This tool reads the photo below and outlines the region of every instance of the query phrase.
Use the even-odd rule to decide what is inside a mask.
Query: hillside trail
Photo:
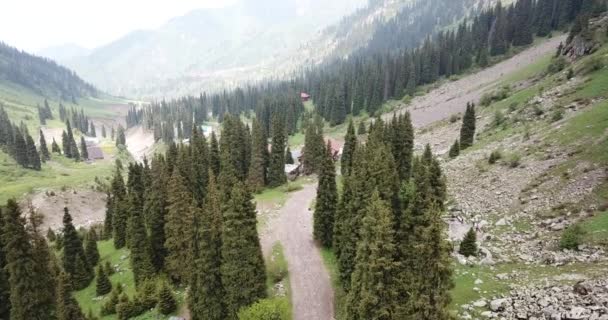
[[[330,277],[321,257],[320,251],[313,239],[313,221],[312,210],[309,210],[309,206],[316,195],[316,184],[305,184],[302,189],[291,194],[275,219],[270,222],[268,231],[261,236],[261,243],[265,256],[269,256],[273,244],[278,240],[282,245],[288,265],[294,320],[332,320],[334,315],[333,304],[333,290]]]
[[[560,35],[529,48],[510,58],[473,74],[465,76],[458,80],[444,84],[424,95],[414,98],[408,106],[383,115],[383,120],[390,120],[394,114],[400,115],[406,111],[410,112],[413,125],[418,128],[426,126],[445,119],[452,115],[465,111],[467,102],[478,102],[484,92],[498,84],[500,80],[534,63],[548,54],[555,53],[559,43],[566,41],[567,35]]]

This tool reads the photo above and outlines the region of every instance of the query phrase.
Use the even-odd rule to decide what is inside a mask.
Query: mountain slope
[[[225,8],[205,9],[193,11],[181,17],[175,18],[157,30],[137,31],[100,48],[95,49],[88,56],[62,61],[102,88],[118,94],[148,94],[155,91],[176,90],[177,84],[165,82],[169,79],[185,77],[199,77],[201,74],[249,66],[292,49],[324,27],[335,21],[341,16],[361,4],[364,0],[352,1],[341,0],[328,3],[318,0],[301,0],[281,1],[277,0],[253,1],[246,0]]]
[[[59,97],[64,100],[90,96],[96,96],[98,92],[95,87],[83,80],[72,71],[62,66],[51,60],[26,53],[0,42],[0,81],[14,83],[29,89],[41,95]]]
[[[45,57],[47,57],[56,61],[63,61],[77,57],[81,56],[85,56],[89,54],[90,50],[86,48],[80,46],[76,44],[70,43],[66,44],[48,47],[38,51],[36,54]]]

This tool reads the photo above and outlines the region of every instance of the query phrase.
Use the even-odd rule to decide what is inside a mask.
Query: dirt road
[[[548,54],[554,53],[560,42],[565,41],[567,35],[562,35],[548,40],[524,51],[507,60],[501,62],[493,66],[471,75],[466,76],[456,81],[447,83],[433,90],[426,95],[414,98],[409,106],[383,116],[385,120],[391,119],[394,113],[399,114],[409,110],[411,114],[414,127],[423,127],[437,121],[443,120],[454,114],[462,112],[466,109],[467,102],[473,102],[477,103],[484,92],[496,85],[500,79],[519,70],[523,67],[527,66]]]
[[[292,193],[282,208],[277,218],[270,222],[269,231],[262,236],[262,244],[264,252],[268,252],[274,241],[280,241],[284,249],[284,253],[288,263],[293,305],[293,320],[333,320],[333,291],[330,278],[322,260],[319,250],[313,241],[312,234],[313,227],[312,212],[308,210],[310,204],[316,195],[316,184],[307,184],[299,191]]]

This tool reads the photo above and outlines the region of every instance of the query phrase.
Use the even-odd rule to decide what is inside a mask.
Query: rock
[[[480,279],[476,279],[474,283],[476,285],[484,284],[482,283],[484,282]]]
[[[486,300],[480,299],[482,300],[475,301],[473,304],[473,306],[479,308],[483,308],[487,306],[487,304]]]
[[[587,309],[580,307],[573,307],[569,312],[565,314],[564,319],[567,320],[577,320],[586,319],[589,317],[589,313]]]
[[[505,280],[509,279],[509,278],[508,274],[502,273],[501,274],[497,274],[496,277],[497,279],[501,280]]]
[[[481,313],[481,316],[487,318],[493,318],[494,316],[492,312],[490,311],[485,311]]]
[[[588,295],[590,293],[590,289],[585,286],[583,281],[580,281],[573,286],[573,291],[578,294],[584,296]]]
[[[496,222],[495,225],[498,226],[503,226],[508,225],[508,223],[505,218],[502,218]]]
[[[495,312],[503,311],[505,308],[507,301],[506,299],[495,299],[490,302],[490,310],[494,311]]]

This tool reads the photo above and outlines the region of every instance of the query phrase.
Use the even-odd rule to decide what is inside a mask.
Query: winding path
[[[312,211],[308,209],[311,202],[316,197],[316,184],[307,184],[299,191],[291,193],[285,204],[281,209],[278,216],[270,222],[268,232],[262,235],[261,243],[265,254],[269,253],[273,243],[278,241],[282,244],[288,265],[293,306],[293,320],[332,320],[334,312],[333,307],[333,290],[330,277],[324,265],[319,249],[314,242],[312,234],[313,228]]]

